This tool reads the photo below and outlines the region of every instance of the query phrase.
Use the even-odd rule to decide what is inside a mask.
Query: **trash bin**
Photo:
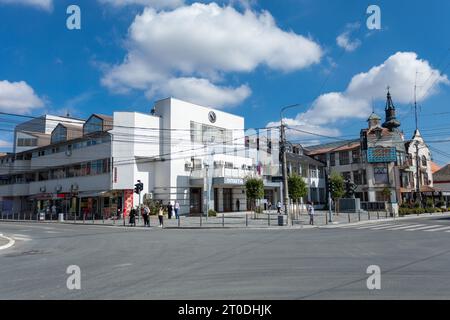
[[[58,218],[58,222],[64,222],[64,214],[63,213],[59,213]]]
[[[283,226],[285,225],[284,220],[284,215],[278,215],[278,226]]]
[[[44,212],[40,212],[39,215],[39,219],[40,221],[44,221],[45,219],[45,213]]]

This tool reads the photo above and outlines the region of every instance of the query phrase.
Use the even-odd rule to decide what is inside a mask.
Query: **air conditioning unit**
[[[193,167],[193,166],[192,162],[185,162],[185,169],[192,169]]]

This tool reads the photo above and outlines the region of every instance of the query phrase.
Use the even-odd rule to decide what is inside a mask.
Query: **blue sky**
[[[381,8],[381,30],[368,30],[366,24],[368,3],[358,0],[298,0],[202,1],[198,4],[181,0],[0,0],[0,111],[33,115],[48,113],[64,114],[68,111],[71,115],[84,118],[93,112],[109,114],[116,110],[132,110],[148,112],[155,101],[170,95],[245,116],[247,127],[263,127],[279,120],[279,107],[296,103],[301,105],[286,113],[286,121],[297,128],[320,134],[345,138],[357,137],[373,107],[382,116],[386,89],[389,84],[406,137],[412,136],[414,121],[411,105],[416,74],[420,109],[419,125],[426,140],[431,141],[450,139],[449,118],[450,84],[447,76],[450,72],[450,22],[447,18],[450,6],[447,0],[413,1],[401,0],[372,2]],[[66,25],[66,9],[72,3],[81,7],[81,30],[67,30]],[[434,160],[442,164],[450,161],[450,143],[432,142]],[[291,138],[299,142],[312,143],[321,140],[316,136],[291,132]],[[10,132],[0,132],[0,151],[9,151]],[[19,119],[1,116],[0,125],[8,130]]]

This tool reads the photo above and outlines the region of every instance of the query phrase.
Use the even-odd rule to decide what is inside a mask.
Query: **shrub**
[[[208,211],[208,216],[211,217],[215,217],[217,216],[217,212],[215,210],[211,209]]]
[[[427,198],[426,203],[426,207],[429,208],[433,207],[434,206],[433,201],[431,198]]]

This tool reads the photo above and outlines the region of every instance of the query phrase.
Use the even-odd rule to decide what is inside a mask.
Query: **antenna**
[[[418,127],[418,120],[417,103],[417,75],[418,73],[416,69],[415,81],[414,88],[414,100],[415,118],[415,129],[417,133]]]

